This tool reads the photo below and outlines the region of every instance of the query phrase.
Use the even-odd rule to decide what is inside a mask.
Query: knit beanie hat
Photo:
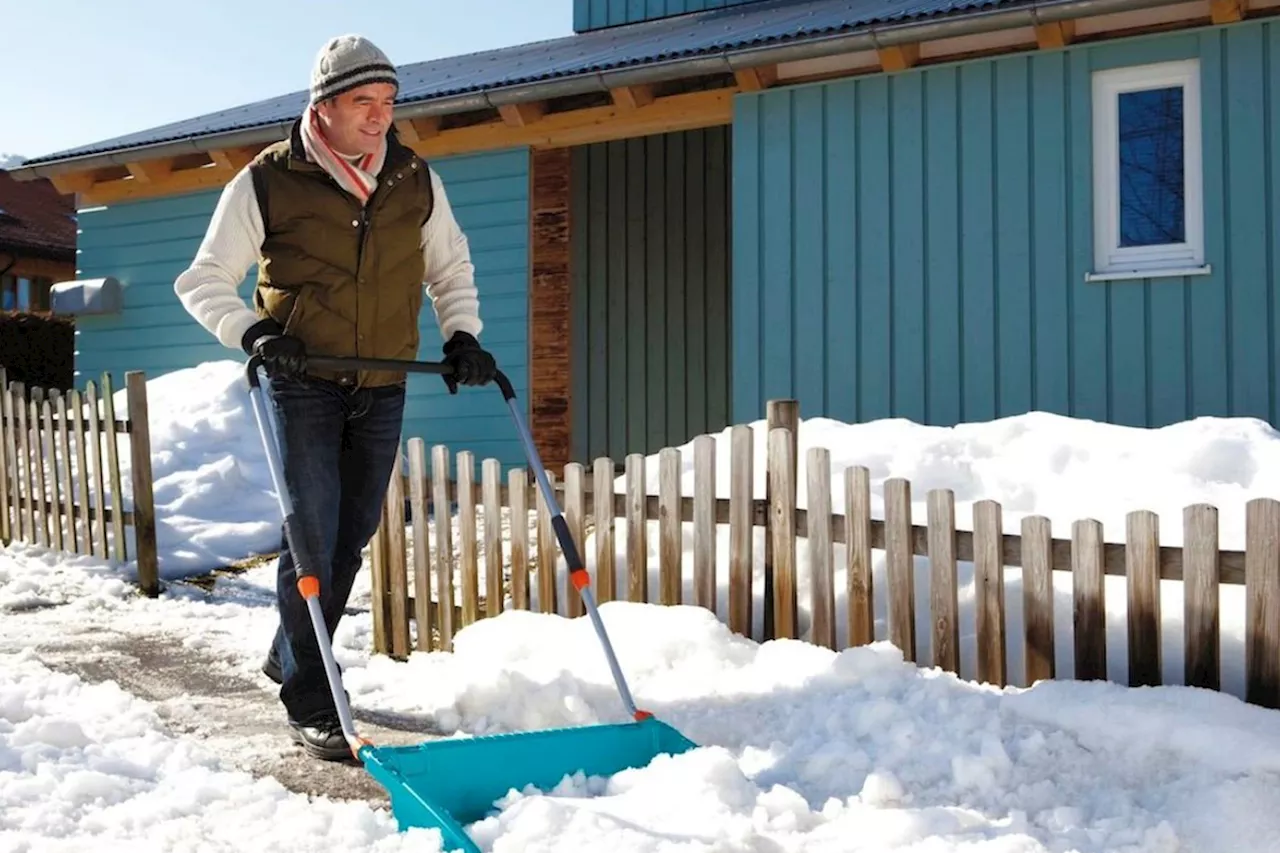
[[[311,104],[315,104],[356,87],[372,83],[389,83],[398,88],[398,79],[396,69],[382,51],[366,38],[358,35],[344,35],[333,38],[321,48],[316,57],[311,76],[310,93]]]

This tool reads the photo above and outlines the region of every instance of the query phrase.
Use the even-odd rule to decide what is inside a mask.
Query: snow
[[[1181,545],[1183,507],[1203,501],[1218,507],[1221,549],[1243,550],[1245,507],[1251,497],[1280,495],[1280,433],[1258,419],[1203,418],[1158,429],[1137,429],[1037,412],[988,422],[936,428],[896,419],[849,425],[826,418],[803,419],[798,440],[798,483],[807,483],[808,449],[822,446],[830,450],[833,507],[842,512],[844,468],[865,465],[870,472],[873,515],[883,518],[883,480],[892,476],[911,481],[913,520],[925,521],[928,489],[947,488],[955,492],[957,527],[971,530],[973,503],[986,498],[1001,502],[1005,531],[1017,535],[1022,516],[1037,514],[1050,518],[1054,537],[1069,538],[1072,522],[1086,517],[1101,520],[1106,541],[1124,542],[1126,513],[1142,508],[1158,513],[1162,545]],[[276,500],[239,361],[211,362],[151,379],[148,384],[161,576],[169,580],[207,571],[252,555],[275,552],[280,538]],[[1244,695],[1244,589],[1226,584],[1220,590],[1223,690]],[[1182,683],[1184,659],[1182,585],[1178,582],[1161,582],[1163,676],[1166,682]],[[1108,676],[1123,683],[1128,675],[1125,578],[1106,578]],[[972,678],[978,667],[972,562],[958,563],[961,673]],[[1071,575],[1055,573],[1056,664],[1059,672],[1073,672]],[[915,563],[918,660],[931,661],[928,559],[920,556]],[[1021,637],[1023,627],[1021,570],[1006,569],[1006,626],[1011,638]],[[888,586],[882,551],[872,552],[877,639],[887,639]],[[837,643],[848,637],[844,546],[834,547]],[[717,614],[728,620],[728,528],[717,529]],[[799,541],[798,626],[803,638],[811,625],[806,542]],[[763,627],[763,529],[755,532],[754,636]],[[756,420],[754,427],[754,495],[765,496],[766,425]],[[717,495],[728,498],[731,432],[716,433]],[[614,532],[615,574],[621,584],[628,575],[626,524],[620,519]],[[649,588],[659,588],[658,527],[651,521],[647,538]],[[684,600],[693,601],[692,524],[684,525]],[[1022,643],[1008,643],[1007,664],[1011,682],[1025,686]],[[682,493],[693,494],[693,442],[682,446]],[[131,494],[127,437],[120,438],[120,455],[126,499]],[[657,455],[646,460],[647,492],[658,493]],[[582,548],[590,572],[596,572],[593,534]],[[125,390],[116,391],[116,411],[125,411]],[[806,487],[799,489],[798,506],[807,507]],[[614,491],[623,492],[626,478],[618,478]],[[534,583],[531,607],[539,606]]]
[[[733,634],[706,609],[612,602],[601,613],[637,702],[700,744],[698,749],[607,780],[569,779],[554,792],[515,792],[469,831],[485,851],[913,851],[921,853],[1260,851],[1280,849],[1280,714],[1239,701],[1244,611],[1238,588],[1223,587],[1224,692],[1063,681],[1000,688],[973,683],[971,658],[959,676],[909,664],[884,638],[884,599],[877,601],[877,644],[836,652],[791,639],[760,643]],[[439,850],[434,832],[399,833],[381,803],[308,797],[270,776],[247,773],[243,759],[260,745],[183,731],[169,724],[161,708],[111,681],[95,682],[57,668],[38,651],[74,636],[163,635],[219,673],[257,679],[267,699],[275,689],[255,673],[275,626],[271,562],[219,580],[213,591],[175,582],[156,600],[134,595],[128,566],[16,544],[0,551],[0,650],[0,719],[0,851],[251,849],[360,851]],[[1061,537],[1075,518],[1099,517],[1112,541],[1122,541],[1124,512],[1140,508],[1160,513],[1162,543],[1178,543],[1182,506],[1203,501],[1219,506],[1223,548],[1243,548],[1243,504],[1253,496],[1279,496],[1278,434],[1257,420],[1205,418],[1159,430],[1136,430],[1037,413],[946,430],[892,420],[852,426],[818,418],[801,423],[801,481],[808,446],[829,447],[836,491],[847,464],[870,467],[875,513],[885,476],[909,477],[919,520],[928,487],[954,488],[960,527],[978,498],[1001,500],[1012,533],[1022,513],[1046,514]],[[423,737],[478,735],[625,719],[589,620],[514,610],[461,631],[453,653],[413,654],[406,663],[371,655],[368,572],[363,572],[334,642],[355,709],[419,721]],[[275,547],[278,515],[238,362],[217,362],[152,380],[148,387],[163,574],[171,580]],[[1180,681],[1180,593],[1164,585],[1166,673]],[[1107,590],[1113,677],[1125,654],[1123,581]],[[1070,651],[1069,577],[1056,576],[1060,662]],[[961,566],[962,634],[972,655],[971,567]],[[1020,634],[1018,572],[1007,572],[1011,656]],[[625,576],[625,525],[616,533],[620,578]],[[727,495],[728,432],[717,447]],[[757,441],[757,494],[763,494],[763,445]],[[882,555],[876,557],[878,592],[884,589]],[[927,596],[917,600],[922,625],[927,625]]]
[[[0,830],[0,848],[16,851],[73,851],[90,842],[94,849],[132,849],[391,850],[427,849],[419,832],[397,836],[392,818],[352,803],[308,803],[270,778],[255,779],[245,773],[223,770],[196,742],[164,734],[154,709],[110,683],[94,685],[52,671],[29,656],[11,655],[0,659]]]
[[[204,572],[253,555],[275,552],[280,544],[280,512],[246,384],[243,363],[222,360],[152,378],[147,384],[154,498],[157,517],[157,543],[162,577],[170,579]],[[120,440],[122,487],[128,501],[132,495],[127,437]],[[116,411],[127,411],[127,391],[121,388],[114,395]]]

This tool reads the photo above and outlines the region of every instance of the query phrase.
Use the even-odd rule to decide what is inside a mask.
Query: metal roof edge
[[[632,67],[582,73],[558,79],[508,85],[477,92],[400,103],[393,114],[397,120],[489,108],[531,100],[604,91],[619,87],[666,81],[698,74],[735,71],[762,64],[821,58],[853,51],[939,38],[971,35],[1080,17],[1176,5],[1183,0],[1028,0],[1009,6],[944,13],[920,20],[865,24],[845,33],[796,36],[780,43],[723,49],[695,56],[640,64]],[[173,156],[276,141],[286,137],[295,119],[149,144],[126,146],[109,151],[57,159],[12,168],[7,172],[17,180],[45,178],[80,170],[123,164],[145,158]]]

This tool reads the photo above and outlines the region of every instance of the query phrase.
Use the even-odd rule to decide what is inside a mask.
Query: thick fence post
[[[793,453],[795,442],[794,434],[784,427],[769,429],[767,455],[770,489],[767,517],[771,526],[767,540],[772,542],[772,554],[776,571],[773,577],[774,623],[776,635],[788,639],[797,639],[797,610],[798,606],[796,568],[796,501],[797,489],[794,477],[796,466]],[[767,638],[774,639],[775,633],[770,633]],[[765,616],[771,612],[766,606]]]
[[[799,415],[799,402],[793,399],[775,399],[767,401],[766,414],[766,448],[772,431],[779,428],[788,430],[791,445],[789,457],[790,470],[785,480],[794,490],[797,482]],[[763,601],[763,640],[775,639],[774,576],[774,559],[772,535],[772,518],[766,513],[764,536],[764,556],[763,560],[764,576]],[[765,470],[766,505],[772,506],[774,478],[771,471]],[[789,622],[796,624],[794,605]],[[795,505],[796,497],[794,493],[789,496],[791,505]],[[766,452],[766,463],[771,459],[770,454]]]
[[[154,598],[159,592],[159,580],[155,509],[154,504],[148,407],[145,372],[140,371],[126,372],[127,403],[131,456],[131,472],[133,499],[132,513],[139,584],[144,594]],[[123,517],[123,504],[118,495],[113,495],[117,520]]]

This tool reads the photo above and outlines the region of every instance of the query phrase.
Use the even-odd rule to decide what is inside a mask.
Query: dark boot
[[[302,746],[307,753],[317,758],[332,761],[351,760],[353,757],[336,714],[326,712],[302,723],[290,719],[289,723],[292,740]]]
[[[262,672],[270,679],[277,684],[283,684],[283,677],[281,667],[278,656],[273,646],[262,666]]]

